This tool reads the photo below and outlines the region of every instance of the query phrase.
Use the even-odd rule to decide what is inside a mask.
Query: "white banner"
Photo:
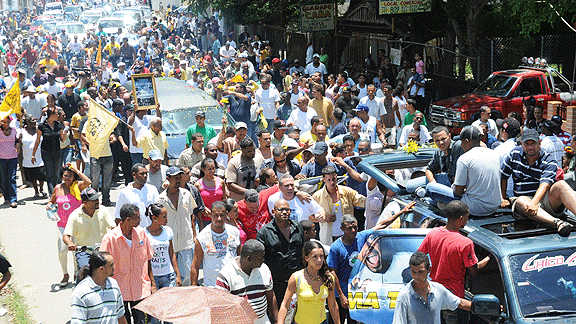
[[[334,16],[335,12],[334,8],[334,4],[330,3],[326,4],[302,5],[300,14],[301,22],[301,32],[310,32],[328,30],[334,30],[335,26],[335,21]]]

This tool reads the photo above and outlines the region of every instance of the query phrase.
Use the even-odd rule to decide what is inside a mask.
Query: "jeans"
[[[0,172],[2,192],[5,201],[11,203],[17,203],[16,173],[18,162],[17,158],[12,159],[0,159]]]
[[[61,158],[62,158],[60,150],[51,151],[45,150],[41,150],[42,159],[43,159],[45,166],[46,175],[49,193],[51,195],[55,186],[57,185],[59,172],[62,167],[62,162]]]
[[[137,163],[142,163],[143,157],[143,153],[130,153],[131,160],[132,164],[132,166],[136,164]]]
[[[69,147],[65,149],[61,149],[61,160],[63,164],[71,163],[74,157],[74,149],[73,147]]]
[[[246,121],[247,127],[247,134],[254,142],[257,147],[258,145],[258,141],[257,134],[259,130],[259,129],[256,122],[254,122],[248,121],[247,123]]]
[[[407,181],[406,186],[406,190],[410,193],[414,193],[418,187],[425,187],[428,183],[427,176],[423,176]],[[448,174],[444,173],[439,173],[434,175],[436,182],[443,184],[447,186],[451,186],[452,184],[448,176]]]
[[[454,200],[461,200],[462,197],[455,195],[451,187],[437,182],[435,183],[428,183],[426,186],[427,194],[433,201],[438,202],[442,202],[447,204]]]
[[[270,132],[271,135],[273,132],[274,119],[266,119],[268,123],[268,127],[267,128]]]
[[[102,175],[103,182],[101,191],[103,196],[102,202],[103,204],[110,203],[110,191],[112,178],[113,160],[112,156],[108,156],[106,157],[101,157],[97,159],[93,157],[90,158],[90,164],[91,174],[92,186],[95,190],[99,190],[100,180],[100,176]]]
[[[181,278],[182,286],[190,286],[190,272],[193,256],[193,249],[187,249],[176,252],[176,255],[178,267]]]
[[[127,323],[130,324],[134,323],[135,324],[145,324],[150,323],[150,319],[151,317],[143,312],[134,308],[141,300],[137,301],[124,301],[125,317]]]

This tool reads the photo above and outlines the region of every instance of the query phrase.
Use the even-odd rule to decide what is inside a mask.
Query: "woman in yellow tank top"
[[[334,291],[335,281],[329,270],[322,245],[317,242],[310,241],[304,244],[303,251],[303,259],[305,268],[292,274],[289,281],[285,296],[279,311],[277,324],[283,324],[285,320],[292,297],[296,292],[297,298],[297,306],[296,313],[294,317],[294,323],[301,324],[326,324],[328,322],[325,310],[325,303],[328,302],[329,311],[335,324],[340,324],[339,314]]]

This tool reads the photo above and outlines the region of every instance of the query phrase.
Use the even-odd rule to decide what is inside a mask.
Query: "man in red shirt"
[[[253,189],[248,189],[244,195],[244,199],[238,202],[238,220],[241,224],[243,229],[247,236],[247,239],[255,239],[258,231],[262,226],[268,223],[272,219],[267,208],[259,209],[262,205],[266,206],[267,199],[262,199],[259,195],[257,191]],[[274,186],[277,192],[279,187]],[[260,203],[262,201],[265,203]]]
[[[468,207],[464,202],[455,200],[450,202],[446,207],[447,223],[445,227],[436,228],[429,232],[420,246],[418,250],[429,255],[431,260],[432,266],[430,277],[433,281],[440,283],[460,298],[464,298],[464,286],[466,271],[467,269],[470,276],[476,275],[477,271],[485,266],[490,259],[488,256],[479,262],[474,251],[474,245],[472,240],[460,234],[459,230],[467,224],[469,215]],[[469,313],[465,311],[455,310],[456,311],[442,310],[442,316],[446,324],[457,324],[468,323],[469,319]]]

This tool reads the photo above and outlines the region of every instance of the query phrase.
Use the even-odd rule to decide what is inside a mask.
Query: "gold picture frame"
[[[154,74],[150,73],[145,73],[143,74],[135,74],[131,76],[132,84],[135,96],[135,102],[139,110],[157,109],[158,105],[158,100],[157,91]]]

